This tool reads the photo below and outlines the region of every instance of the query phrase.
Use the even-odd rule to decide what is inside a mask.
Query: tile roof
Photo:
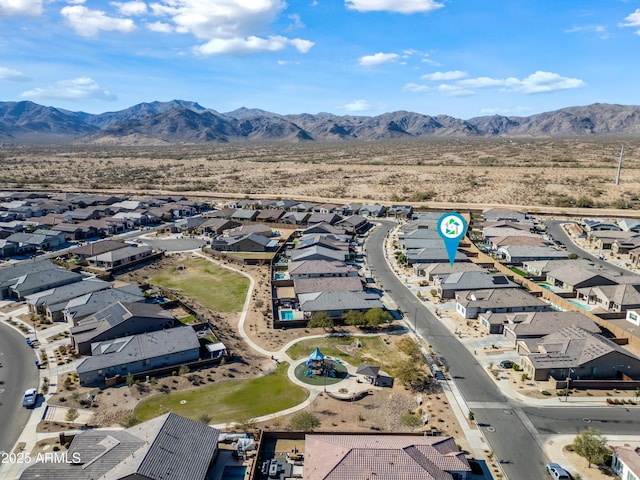
[[[459,472],[471,471],[469,465],[464,455],[458,449],[452,437],[440,437],[381,435],[344,435],[334,434],[318,435],[306,435],[305,446],[305,480],[362,480],[374,478],[388,480],[396,479],[429,480],[453,480],[450,471]]]

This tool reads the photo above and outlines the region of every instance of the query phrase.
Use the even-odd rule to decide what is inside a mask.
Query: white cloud
[[[380,11],[386,11],[406,14],[419,13],[426,13],[443,7],[444,5],[433,0],[346,0],[345,2],[347,9],[354,10],[361,12]]]
[[[110,17],[105,14],[105,12],[97,10],[91,10],[84,6],[78,5],[62,7],[61,13],[71,27],[80,35],[88,37],[97,36],[100,31],[119,31],[123,33],[127,33],[133,31],[136,27],[132,19]]]
[[[299,14],[292,14],[287,17],[292,21],[292,22],[287,29],[289,31],[296,29],[301,29],[305,28],[305,24],[302,22]]]
[[[116,2],[116,1],[109,3],[113,6],[116,7],[119,13],[123,15],[128,16],[143,15],[147,13],[147,6],[145,2],[136,0],[137,1],[121,2]]]
[[[15,16],[20,15],[37,16],[42,13],[42,0],[0,0],[0,16]]]
[[[636,9],[634,12],[625,17],[625,21],[618,24],[619,27],[640,27],[640,9]],[[640,30],[636,30],[635,34],[640,35]]]
[[[28,81],[29,79],[22,72],[12,69],[0,66],[0,80],[15,81],[19,82],[24,81]]]
[[[407,91],[413,93],[419,93],[428,91],[432,90],[430,86],[413,83],[408,83],[403,87],[403,91]]]
[[[358,61],[361,66],[375,66],[387,63],[393,62],[400,57],[399,55],[394,53],[385,53],[379,52],[374,54],[361,57]]]
[[[453,96],[457,97],[473,95],[475,92],[458,85],[443,84],[436,86],[437,91],[444,96]]]
[[[204,55],[233,54],[283,50],[288,46],[292,46],[304,54],[315,44],[309,40],[293,39],[278,35],[272,35],[264,37],[257,36],[256,33],[268,31],[269,25],[276,20],[287,5],[283,0],[166,0],[162,2],[151,3],[149,6],[153,15],[166,18],[162,23],[170,24],[175,32],[190,34],[206,42],[194,48],[196,52]],[[296,17],[292,15],[295,24]]]
[[[169,33],[173,32],[173,28],[170,24],[158,21],[157,22],[147,23],[145,24],[146,28],[150,30],[151,31],[161,33]]]
[[[199,54],[204,55],[233,54],[246,54],[269,51],[272,52],[283,50],[286,46],[291,45],[304,54],[313,46],[313,42],[300,39],[291,39],[281,36],[270,36],[266,38],[262,38],[254,36],[245,38],[213,39],[204,44],[194,47],[194,51]]]
[[[461,80],[457,82],[457,86],[472,88],[504,87],[504,90],[528,94],[545,93],[556,91],[583,87],[587,85],[582,79],[564,77],[556,73],[541,71],[537,71],[523,79],[512,77],[502,79],[498,79],[487,77],[481,77]]]
[[[453,70],[455,71],[451,71],[441,72],[440,71],[426,74],[421,77],[426,80],[435,81],[450,81],[462,79],[467,77],[467,73],[463,71],[457,70]]]
[[[23,92],[20,96],[24,98],[41,99],[76,100],[87,99],[113,100],[117,98],[108,91],[99,86],[96,81],[89,77],[80,77],[73,79],[60,81],[50,86],[38,88]]]
[[[370,110],[371,108],[370,104],[366,100],[362,99],[358,99],[343,106],[344,109],[351,112],[360,112]]]
[[[576,26],[569,29],[565,30],[565,33],[582,33],[580,32],[589,33],[594,33],[598,38],[603,39],[608,39],[610,36],[607,30],[607,27],[602,25],[585,25],[581,26]]]

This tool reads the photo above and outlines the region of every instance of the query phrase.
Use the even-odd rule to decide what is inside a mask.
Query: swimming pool
[[[294,320],[294,314],[293,310],[280,310],[280,316],[281,320],[290,321]]]
[[[246,466],[225,466],[222,475],[221,480],[244,480],[246,471]]]
[[[282,280],[286,278],[286,274],[284,273],[275,273],[274,276],[274,280]]]
[[[568,300],[569,302],[577,306],[583,310],[590,311],[591,309],[591,308],[579,303],[576,301],[572,300]]]

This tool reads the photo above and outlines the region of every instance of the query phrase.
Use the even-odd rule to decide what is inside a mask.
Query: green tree
[[[575,437],[573,444],[574,451],[579,455],[584,457],[588,462],[588,467],[590,468],[592,464],[600,465],[604,462],[609,452],[607,445],[607,440],[603,437],[598,429],[592,428],[588,428]]]
[[[308,328],[323,328],[326,332],[333,330],[334,326],[334,322],[327,312],[315,312],[312,316],[307,324]]]
[[[393,318],[389,312],[380,308],[374,308],[367,311],[364,315],[365,322],[367,327],[373,328],[377,327],[382,324],[391,322]]]
[[[296,414],[292,417],[290,421],[290,425],[293,430],[307,432],[313,432],[316,428],[320,426],[320,420],[316,416],[309,412],[301,411]]]
[[[356,326],[360,327],[365,325],[366,321],[362,312],[354,310],[350,310],[345,313],[344,318],[345,323],[350,326]]]

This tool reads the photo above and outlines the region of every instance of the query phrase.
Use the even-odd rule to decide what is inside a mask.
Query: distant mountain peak
[[[384,113],[376,116],[337,115],[327,112],[284,115],[244,106],[230,112],[220,113],[192,101],[175,99],[168,101],[144,102],[120,111],[102,113],[97,115],[43,106],[27,100],[15,102],[0,102],[0,141],[15,143],[64,142],[111,144],[138,142],[163,144],[172,142],[191,143],[244,141],[283,141],[288,142],[319,141],[372,140],[407,138],[499,136],[546,137],[565,137],[570,136],[591,137],[601,135],[636,136],[640,134],[640,107],[599,103],[585,106],[574,106],[524,117],[518,116],[491,115],[464,120],[442,114],[432,116],[404,110]]]

